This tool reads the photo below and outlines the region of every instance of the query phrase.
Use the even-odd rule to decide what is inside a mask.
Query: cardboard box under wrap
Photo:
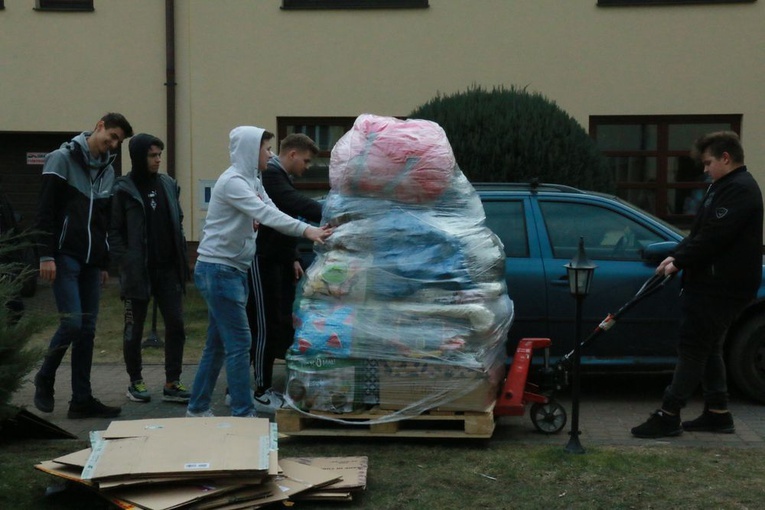
[[[370,359],[319,357],[297,357],[289,356],[286,394],[296,408],[305,411],[319,411],[339,413],[351,412],[364,405],[376,405],[379,400],[379,360]]]
[[[379,368],[380,394],[380,409],[397,410],[413,405],[426,409],[449,411],[484,411],[496,399],[499,387],[504,377],[504,367],[502,363],[496,363],[489,369],[471,369],[463,366],[421,361],[380,361]]]

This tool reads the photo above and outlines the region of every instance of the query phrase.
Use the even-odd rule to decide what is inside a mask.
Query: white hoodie
[[[309,225],[282,212],[276,207],[265,191],[258,176],[259,156],[264,129],[251,126],[241,126],[233,129],[230,134],[230,153],[231,165],[219,178],[213,188],[201,240],[198,249],[198,260],[231,266],[246,272],[255,255],[257,231],[253,227],[253,221],[261,223],[286,235],[300,237]]]

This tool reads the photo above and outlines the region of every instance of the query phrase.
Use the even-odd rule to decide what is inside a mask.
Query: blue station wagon
[[[500,238],[505,246],[507,287],[515,307],[515,319],[509,334],[508,352],[512,353],[519,339],[526,337],[548,337],[553,340],[552,353],[555,357],[564,355],[573,349],[575,342],[575,300],[570,294],[565,264],[575,255],[580,237],[584,238],[587,255],[597,266],[589,295],[583,302],[583,331],[593,331],[608,313],[613,313],[632,298],[644,282],[652,276],[656,267],[684,237],[684,232],[616,197],[559,185],[503,184],[473,184],[483,201],[487,224]],[[582,351],[582,363],[585,369],[611,368],[627,371],[647,371],[673,368],[676,358],[677,333],[680,317],[679,303],[680,279],[676,277],[662,290],[646,298],[621,317],[615,326]],[[765,402],[765,285],[761,285],[757,297],[728,332],[726,355],[729,377],[743,393],[760,402]]]

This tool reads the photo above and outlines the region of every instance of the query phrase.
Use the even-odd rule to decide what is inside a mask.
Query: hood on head
[[[262,137],[265,131],[264,129],[252,126],[240,126],[233,129],[230,133],[230,153],[231,165],[244,175],[253,176],[257,174],[259,162],[259,157]]]
[[[158,138],[152,135],[144,133],[140,133],[131,138],[129,144],[129,152],[131,160],[132,170],[133,176],[140,180],[149,178],[154,174],[149,174],[147,156],[151,146],[154,145],[164,149],[164,143]]]

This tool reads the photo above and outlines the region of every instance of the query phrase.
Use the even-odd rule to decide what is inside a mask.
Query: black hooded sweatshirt
[[[152,293],[152,284],[157,276],[169,268],[176,268],[180,283],[184,284],[188,275],[188,261],[186,251],[186,242],[182,226],[183,215],[179,202],[179,189],[175,180],[165,174],[151,174],[148,169],[147,156],[151,145],[162,146],[162,142],[152,135],[139,134],[131,138],[129,146],[132,168],[130,173],[116,181],[113,191],[112,216],[109,233],[111,250],[120,266],[121,294],[123,298],[148,299]]]

